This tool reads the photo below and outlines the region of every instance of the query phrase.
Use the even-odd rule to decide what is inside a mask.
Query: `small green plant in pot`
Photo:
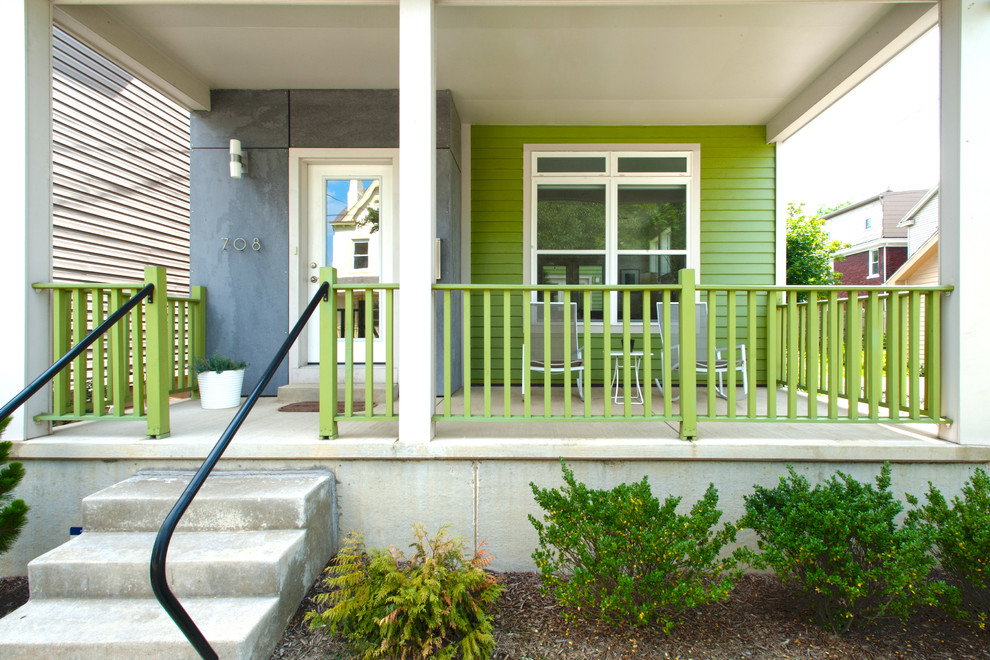
[[[219,409],[239,406],[243,382],[244,372],[248,365],[246,362],[222,356],[215,350],[209,358],[199,357],[194,364],[194,369],[197,373],[201,404],[204,409]]]

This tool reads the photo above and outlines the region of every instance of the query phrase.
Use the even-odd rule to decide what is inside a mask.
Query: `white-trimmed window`
[[[868,277],[878,277],[880,273],[880,252],[879,247],[875,249],[870,249],[868,255],[869,264],[868,269]]]
[[[593,147],[546,151],[533,149],[529,164],[530,281],[537,284],[676,284],[679,269],[697,267],[698,215],[698,149],[690,144],[667,150],[655,146],[650,150],[597,150]],[[642,321],[642,294],[634,292],[631,298],[631,318]],[[613,294],[610,323],[623,319],[622,296]],[[592,297],[592,319],[604,320],[601,293]],[[656,316],[655,305],[651,305],[651,316]]]
[[[353,242],[353,269],[356,270],[367,269],[369,266],[369,239],[355,239]]]

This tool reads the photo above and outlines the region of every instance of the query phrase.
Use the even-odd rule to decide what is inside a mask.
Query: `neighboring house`
[[[905,215],[926,193],[922,190],[900,191],[888,191],[849,205],[824,216],[826,230],[831,238],[850,245],[839,251],[833,265],[835,271],[842,274],[841,284],[846,285],[880,285],[908,259],[907,228],[899,224]]]
[[[403,544],[412,523],[448,524],[473,542],[486,539],[502,570],[530,570],[535,534],[525,516],[536,511],[528,483],[559,483],[561,456],[593,487],[638,480],[648,474],[657,491],[696,500],[710,481],[717,485],[727,518],[735,519],[754,483],[772,484],[788,461],[816,479],[839,468],[869,479],[889,459],[900,491],[921,492],[928,480],[960,486],[973,467],[990,463],[990,409],[984,397],[990,358],[973,328],[987,327],[988,262],[983,241],[985,172],[986,98],[978,92],[990,77],[990,17],[963,2],[659,3],[400,0],[396,3],[200,2],[22,0],[25,11],[1,14],[0,30],[23,54],[7,105],[26,109],[10,162],[25,163],[0,179],[12,207],[2,261],[6,310],[0,392],[9,397],[49,365],[52,330],[63,316],[33,284],[50,280],[49,43],[52,20],[191,110],[191,285],[206,287],[205,346],[250,361],[244,389],[250,391],[322,283],[321,268],[333,264],[341,277],[378,277],[384,285],[363,318],[377,318],[378,335],[334,341],[310,323],[263,393],[274,396],[279,386],[318,381],[336,398],[338,379],[370,371],[397,378],[398,412],[369,404],[364,420],[347,412],[355,390],[319,408],[334,430],[297,418],[234,441],[220,469],[271,470],[326,469],[338,479],[340,528],[363,530],[369,546]],[[896,402],[879,409],[875,376],[862,393],[872,401],[831,425],[804,396],[807,386],[841,371],[818,369],[814,332],[831,325],[795,322],[809,307],[784,290],[784,224],[779,205],[777,147],[902,49],[940,22],[943,48],[942,133],[941,227],[943,284],[955,287],[942,303],[940,380],[912,399],[915,417],[929,415],[931,438],[893,434],[879,420],[902,411]],[[189,420],[148,441],[146,419],[124,422],[108,437],[101,422],[50,432],[50,396],[38,395],[6,429],[28,473],[21,487],[34,516],[17,545],[0,559],[0,571],[16,574],[80,523],[80,499],[142,469],[196,468],[208,450]],[[749,392],[729,386],[730,402],[687,389],[673,409],[651,388],[653,408],[603,398],[617,351],[628,351],[628,337],[657,342],[656,303],[675,285],[684,302],[707,301],[714,340],[748,346]],[[533,414],[519,392],[531,288],[562,283],[589,320],[583,360],[594,409],[552,387],[561,409]],[[866,320],[845,316],[850,334],[879,328],[878,305],[866,302]],[[876,341],[867,367],[855,363],[862,351],[846,351],[847,386],[879,361]],[[229,176],[230,139],[241,140],[248,166],[242,179]],[[327,189],[346,181],[351,215],[327,204]],[[643,383],[662,376],[653,350],[643,352]],[[378,204],[378,232],[351,220]],[[448,413],[445,388],[472,400]],[[323,320],[342,315],[329,299],[320,308]],[[585,297],[579,286],[609,285]],[[163,263],[149,248],[148,265]]]

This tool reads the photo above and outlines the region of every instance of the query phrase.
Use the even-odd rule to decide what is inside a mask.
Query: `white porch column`
[[[941,102],[940,275],[942,283],[953,285],[956,289],[945,301],[943,312],[943,411],[955,423],[941,431],[942,437],[966,444],[990,444],[990,352],[986,338],[990,327],[990,260],[986,257],[990,242],[990,208],[985,197],[990,175],[987,163],[990,144],[990,0],[941,0]]]
[[[434,244],[436,216],[436,105],[434,44],[435,12],[433,0],[400,0],[400,96],[399,131],[400,139],[399,172],[399,291],[398,333],[400,410],[399,419],[399,441],[404,442],[429,442],[434,436],[433,416],[436,383],[433,298],[431,286],[434,281]]]
[[[48,296],[33,291],[31,284],[50,280],[50,246],[51,224],[50,202],[51,44],[51,10],[48,0],[9,0],[0,4],[0,61],[4,61],[3,86],[6,96],[0,115],[9,132],[7,157],[0,159],[0,199],[4,200],[4,239],[0,245],[0,279],[2,283],[3,321],[0,326],[0,405],[6,402],[50,365],[51,338]],[[15,414],[4,436],[5,440],[25,439],[47,434],[49,425],[32,422],[33,416],[49,408],[50,387],[39,392]]]

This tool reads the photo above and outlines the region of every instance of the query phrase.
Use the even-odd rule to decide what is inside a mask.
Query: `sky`
[[[780,166],[780,199],[784,202],[805,202],[807,211],[865,199],[886,190],[929,189],[939,182],[939,40],[936,28],[922,37],[801,130],[778,147]]]

